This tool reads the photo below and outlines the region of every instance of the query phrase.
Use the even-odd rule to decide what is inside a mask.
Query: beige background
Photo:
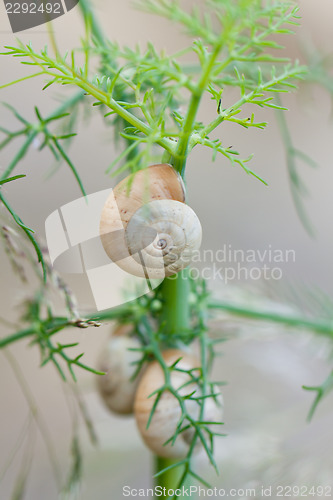
[[[308,92],[303,88],[298,96],[290,96],[284,101],[290,109],[287,115],[295,145],[313,157],[321,167],[316,171],[300,164],[302,175],[310,193],[306,206],[316,230],[316,239],[310,239],[299,222],[290,195],[283,150],[274,115],[257,109],[257,118],[269,121],[269,129],[244,131],[232,125],[219,129],[224,141],[234,145],[244,156],[253,152],[252,168],[269,182],[268,188],[222,159],[212,164],[209,151],[194,151],[188,163],[188,184],[191,205],[201,219],[204,230],[204,248],[218,249],[226,243],[241,249],[265,249],[270,244],[275,248],[296,250],[296,262],[284,265],[284,281],[276,286],[280,290],[290,286],[317,286],[332,294],[331,259],[333,244],[331,229],[332,200],[331,135],[331,104],[329,95],[317,85]],[[226,431],[230,436],[220,441],[216,449],[222,475],[217,479],[210,470],[206,472],[214,485],[237,488],[265,484],[319,484],[331,482],[332,398],[325,399],[311,425],[304,422],[312,397],[301,389],[301,385],[320,383],[329,371],[328,357],[332,346],[308,336],[286,333],[271,327],[253,328],[242,323],[240,330],[228,321],[218,325],[230,333],[232,341],[223,345],[224,356],[217,363],[215,375],[229,383],[224,390]],[[79,372],[80,387],[86,398],[100,441],[99,448],[95,449],[89,444],[85,430],[80,431],[85,455],[83,499],[121,498],[121,487],[126,484],[136,487],[149,485],[149,454],[142,445],[132,420],[113,417],[105,411],[95,392],[93,376]],[[52,162],[49,153],[34,151],[20,165],[16,172],[29,174],[24,181],[6,188],[7,197],[26,223],[43,235],[44,219],[55,209],[79,196],[79,191],[68,168],[64,166],[48,180]],[[50,431],[63,476],[68,473],[70,440],[72,431],[71,419],[59,378],[51,366],[40,369],[38,350],[21,342],[13,351]],[[143,48],[149,39],[159,48],[176,51],[186,43],[185,37],[166,21],[132,10],[129,0],[105,2],[95,1],[100,20],[110,38],[132,46],[138,42]],[[78,168],[89,193],[112,186],[114,181],[103,174],[114,155],[111,130],[104,128],[101,116],[96,112],[87,126],[80,122],[78,139],[71,149],[71,156]],[[0,473],[16,441],[29,410],[8,361],[2,355],[0,367],[0,388],[1,442]],[[328,52],[332,46],[332,6],[329,0],[301,2],[302,27],[288,43],[289,52],[300,58],[298,46],[304,38],[312,40],[321,51]],[[61,88],[41,92],[42,81],[32,80],[1,91],[1,100],[15,105],[24,117],[33,118],[33,107],[36,103],[45,116],[66,91]],[[38,500],[57,498],[56,489],[44,445],[39,436],[25,498]],[[12,275],[6,257],[0,252],[0,316],[13,321],[17,316],[20,302],[28,293]],[[78,8],[54,23],[55,33],[62,49],[75,46],[83,30]],[[108,329],[104,328],[65,334],[61,338],[81,340],[80,350],[86,352],[86,361],[93,364]],[[17,59],[1,57],[0,62],[0,85],[26,74],[26,67],[19,65]],[[21,462],[19,454],[0,485],[0,498],[8,499]],[[82,311],[92,306],[92,298],[85,281],[68,278],[78,294]],[[18,34],[20,39],[37,47],[47,43],[47,33],[42,27]],[[0,46],[15,44],[2,4],[0,10]],[[0,124],[15,129],[17,124],[9,112],[0,107]],[[0,153],[0,168],[5,168],[18,146],[16,142],[13,147]],[[202,105],[201,118],[207,121],[216,110],[209,100]],[[220,295],[225,292],[223,283],[211,283]],[[227,293],[240,295],[236,283]],[[2,335],[13,330],[0,326]],[[258,283],[245,283],[247,288],[255,288]]]

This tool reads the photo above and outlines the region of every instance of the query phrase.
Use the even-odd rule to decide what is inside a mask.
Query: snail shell
[[[146,445],[158,456],[169,458],[184,458],[187,454],[195,431],[192,427],[178,435],[174,444],[170,443],[163,444],[174,435],[181,416],[181,411],[178,400],[169,392],[163,392],[147,430],[147,425],[152,408],[157,395],[149,397],[152,393],[162,387],[165,382],[163,370],[158,362],[154,361],[147,368],[139,384],[135,398],[134,411],[139,431]],[[199,367],[199,362],[194,356],[175,349],[163,352],[163,358],[169,367],[177,360],[182,357],[176,367],[187,370]],[[179,389],[179,393],[184,396],[199,388],[195,383],[180,387],[191,379],[188,374],[183,372],[172,371],[170,376],[172,387]],[[213,398],[205,399],[204,421],[221,422],[222,416],[222,408],[218,406]],[[199,419],[200,408],[197,402],[192,400],[186,400],[186,409],[193,419]],[[198,440],[194,450],[199,451],[201,446]],[[189,423],[185,419],[184,426]],[[218,397],[220,404],[223,400]]]
[[[119,267],[136,276],[153,279],[162,279],[178,272],[189,264],[194,252],[200,248],[202,232],[199,219],[191,208],[185,204],[185,191],[182,179],[176,171],[170,165],[164,164],[151,166],[127,177],[116,186],[106,202],[102,212],[100,224],[100,234],[102,243],[106,253]]]
[[[132,325],[126,324],[118,327],[112,334],[101,352],[98,362],[98,369],[106,373],[97,377],[97,388],[106,406],[113,412],[120,414],[128,414],[133,413],[133,408],[135,395],[143,370],[143,368],[133,381],[132,377],[136,371],[137,365],[133,364],[141,359],[141,353],[138,351],[133,351],[128,349],[137,349],[142,346],[137,338],[129,336],[133,329]]]

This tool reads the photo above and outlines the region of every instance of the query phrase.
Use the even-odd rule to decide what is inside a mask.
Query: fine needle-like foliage
[[[24,338],[40,348],[42,365],[53,363],[63,379],[67,378],[64,365],[75,381],[74,367],[100,373],[82,362],[82,354],[69,356],[70,349],[76,349],[78,343],[63,344],[54,340],[55,336],[66,328],[88,328],[112,320],[133,325],[133,332],[141,341],[141,357],[137,372],[144,363],[157,359],[163,371],[165,382],[157,391],[150,422],[164,391],[171,393],[179,403],[181,414],[176,431],[167,441],[173,443],[180,434],[192,426],[193,438],[186,458],[158,471],[157,476],[162,476],[172,469],[181,469],[178,487],[183,486],[189,475],[207,485],[206,481],[195,472],[192,458],[196,443],[200,441],[213,467],[217,470],[214,454],[214,437],[224,434],[214,432],[203,419],[205,402],[208,397],[216,398],[216,383],[208,378],[215,354],[215,344],[226,339],[211,339],[208,333],[209,319],[220,310],[239,316],[322,333],[329,337],[333,336],[332,321],[317,315],[306,318],[296,311],[293,315],[260,311],[212,300],[204,281],[191,279],[185,271],[174,286],[167,282],[145,296],[118,308],[91,315],[81,313],[70,290],[48,263],[43,249],[4,196],[4,185],[14,188],[17,178],[24,177],[21,166],[26,163],[30,147],[37,137],[41,138],[39,149],[49,149],[56,161],[67,163],[83,195],[85,191],[77,170],[64,143],[75,139],[75,119],[79,105],[102,111],[106,125],[114,126],[115,138],[122,138],[121,151],[111,164],[106,166],[106,172],[115,175],[145,168],[155,159],[169,162],[184,178],[186,163],[193,149],[202,147],[211,149],[213,159],[226,169],[230,165],[238,167],[265,184],[264,180],[250,167],[251,151],[243,159],[237,148],[223,142],[223,131],[229,122],[247,128],[264,129],[267,124],[260,119],[260,109],[265,108],[277,110],[279,116],[286,110],[278,96],[296,89],[297,82],[306,76],[306,68],[284,56],[282,41],[284,36],[291,34],[299,22],[298,7],[288,1],[266,0],[206,0],[194,8],[179,0],[139,0],[136,6],[149,14],[162,16],[170,20],[170,30],[179,29],[188,35],[189,44],[179,52],[169,55],[150,44],[146,47],[122,47],[106,38],[99,26],[89,0],[80,0],[79,7],[83,13],[85,32],[80,47],[61,55],[53,35],[50,40],[52,49],[46,46],[40,51],[19,41],[15,46],[6,46],[2,54],[16,58],[32,71],[18,80],[4,83],[0,89],[12,85],[24,85],[25,80],[33,78],[45,93],[57,86],[76,88],[75,92],[52,113],[45,117],[41,109],[35,108],[36,120],[30,123],[13,107],[7,105],[21,125],[13,132],[1,126],[0,131],[4,137],[0,145],[1,150],[21,136],[25,141],[0,177],[0,203],[7,213],[1,232],[2,239],[14,269],[24,282],[24,265],[30,262],[41,285],[26,303],[21,329],[0,339],[0,349]],[[170,373],[179,370],[177,361],[170,367],[163,361],[162,348],[191,344],[196,338],[200,342],[200,371],[188,372],[190,382],[198,385],[201,394],[191,393],[185,396],[170,384]],[[43,267],[43,274],[26,247],[21,235],[11,229],[14,222],[31,242]],[[318,392],[311,415],[320,399],[333,387],[332,374],[321,387],[307,388]],[[199,112],[206,96],[214,102],[209,119],[205,123],[199,120]],[[56,290],[63,300],[64,312],[59,317],[50,298],[50,290]],[[186,409],[186,398],[197,402],[200,410],[198,420],[193,419]],[[78,445],[74,435],[73,452],[76,457],[72,473],[75,483],[80,467]],[[295,196],[299,180],[293,164],[288,161]],[[225,108],[225,96],[235,100]],[[288,142],[287,153],[296,152]],[[286,122],[281,120],[281,130],[285,130]],[[19,164],[21,175],[14,175]],[[61,130],[54,128],[59,123],[63,124]],[[23,173],[30,175],[26,166]]]
[[[20,58],[24,64],[38,68],[35,77],[44,76],[43,90],[55,84],[77,86],[94,99],[93,105],[100,105],[109,110],[104,116],[117,115],[129,124],[120,135],[131,141],[130,150],[124,150],[114,164],[123,159],[137,144],[145,146],[130,161],[130,165],[125,163],[121,168],[135,170],[142,167],[150,156],[152,147],[158,145],[172,157],[175,168],[182,172],[187,158],[192,149],[199,144],[212,149],[214,159],[219,153],[233,164],[239,164],[248,174],[257,175],[246,165],[250,158],[241,159],[238,152],[224,145],[221,140],[211,138],[212,132],[224,122],[230,121],[242,126],[263,128],[266,124],[256,121],[254,113],[256,107],[282,108],[275,98],[276,94],[286,92],[296,85],[292,82],[304,76],[305,68],[273,54],[281,46],[271,39],[272,35],[291,33],[287,26],[297,24],[297,9],[287,2],[281,3],[273,2],[267,6],[258,1],[251,0],[232,3],[222,1],[206,2],[204,14],[195,9],[188,14],[177,2],[140,2],[141,6],[149,11],[165,16],[177,23],[195,39],[190,46],[177,54],[170,56],[157,52],[151,44],[143,53],[138,47],[134,51],[128,48],[122,49],[110,43],[102,47],[98,46],[96,38],[90,37],[84,42],[84,47],[66,54],[51,55],[47,47],[36,53],[31,44],[25,45],[19,42],[17,47],[7,47],[5,54]],[[198,109],[205,93],[209,93],[216,102],[216,114],[209,123],[196,122]],[[228,109],[223,108],[222,92],[227,93],[229,86],[239,88],[239,97]],[[107,51],[113,64],[103,65],[103,74],[96,72],[92,56],[96,54],[104,59]],[[197,64],[190,66],[181,64],[184,54],[195,52]],[[178,103],[185,90],[187,94],[188,112],[181,114]],[[251,64],[251,72],[240,72],[239,65]],[[78,54],[83,51],[85,57],[82,65],[77,64]],[[253,111],[244,115],[244,105],[252,105]]]

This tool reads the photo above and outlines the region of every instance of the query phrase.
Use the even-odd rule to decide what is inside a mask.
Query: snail
[[[175,274],[189,265],[195,251],[200,248],[202,233],[201,224],[195,213],[185,202],[185,190],[183,182],[179,174],[169,164],[157,164],[141,170],[127,177],[116,186],[107,200],[102,211],[100,222],[100,235],[103,247],[109,258],[121,268],[131,274],[142,278],[159,279]]]
[[[128,335],[133,331],[133,326],[129,324],[125,324],[117,327],[108,340],[100,355],[98,365],[100,370],[106,373],[97,377],[97,387],[102,398],[106,406],[113,412],[120,414],[128,414],[133,413],[133,409],[135,394],[138,384],[144,368],[143,368],[133,381],[132,378],[137,368],[136,362],[140,360],[141,356],[140,351],[134,351],[129,349],[139,349],[141,345],[138,339]]]
[[[184,458],[188,453],[195,431],[192,426],[178,435],[174,443],[165,444],[175,433],[181,417],[181,411],[179,403],[175,396],[168,391],[164,392],[160,398],[148,428],[147,426],[152,408],[158,394],[148,397],[163,386],[165,382],[164,373],[158,361],[153,361],[147,368],[142,377],[137,389],[134,406],[134,413],[139,431],[146,445],[158,456],[168,458]],[[171,349],[163,352],[163,357],[168,367],[181,358],[176,367],[185,370],[199,368],[199,362],[193,355],[185,353],[177,349]],[[172,371],[170,375],[170,382],[174,389],[179,389],[179,394],[185,396],[196,391],[195,396],[200,396],[199,386],[194,382],[182,387],[191,379],[187,372]],[[203,421],[220,423],[222,418],[222,396],[218,395],[217,401],[213,398],[205,398]],[[195,400],[184,399],[186,410],[193,420],[198,420],[200,415],[200,406]],[[199,439],[193,449],[197,452],[202,448]],[[188,426],[188,421],[184,420],[183,427]]]

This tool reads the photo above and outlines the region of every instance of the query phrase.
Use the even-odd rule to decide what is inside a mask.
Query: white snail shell
[[[170,165],[160,164],[148,167],[125,179],[116,186],[104,206],[100,223],[100,234],[102,243],[106,253],[121,268],[133,275],[152,279],[156,278],[160,279],[174,274],[188,266],[195,251],[200,248],[202,233],[200,222],[193,210],[185,202],[185,192],[182,180],[178,173]]]
[[[192,209],[183,203],[173,200],[156,200],[138,209],[130,220],[126,229],[126,239],[129,252],[138,263],[143,261],[147,270],[147,275],[156,278],[173,275],[190,264],[194,250],[200,249],[201,239],[201,226],[198,218]]]
[[[152,393],[164,385],[164,373],[159,363],[155,360],[147,368],[139,384],[135,398],[134,411],[139,431],[146,445],[158,456],[169,458],[183,458],[187,455],[194,433],[194,429],[190,428],[177,436],[174,444],[170,443],[163,444],[174,435],[181,416],[181,411],[178,400],[170,392],[164,392],[157,405],[155,412],[147,429],[148,420],[157,395],[149,397]],[[176,349],[171,349],[163,353],[163,357],[168,366],[172,365],[178,358],[183,357],[176,367],[187,370],[199,367],[199,362],[195,357]],[[221,422],[222,416],[222,408],[216,404],[213,398],[205,399],[204,421]],[[171,371],[171,385],[176,389],[190,380],[189,375],[183,372]],[[199,405],[194,400],[186,400],[186,409],[193,419],[198,419],[200,411]],[[186,395],[199,388],[194,382],[179,390],[180,395]],[[198,452],[201,448],[198,440],[194,450]],[[189,423],[185,419],[184,426]],[[222,402],[220,395],[217,399]]]
[[[140,360],[142,355],[139,351],[132,351],[128,349],[136,349],[142,347],[138,339],[128,335],[133,329],[132,325],[120,325],[109,338],[100,355],[98,365],[99,370],[106,374],[97,376],[97,388],[107,408],[113,412],[120,414],[129,414],[133,413],[133,409],[136,390],[143,370],[142,370],[133,381],[132,378],[137,368],[135,362]]]

